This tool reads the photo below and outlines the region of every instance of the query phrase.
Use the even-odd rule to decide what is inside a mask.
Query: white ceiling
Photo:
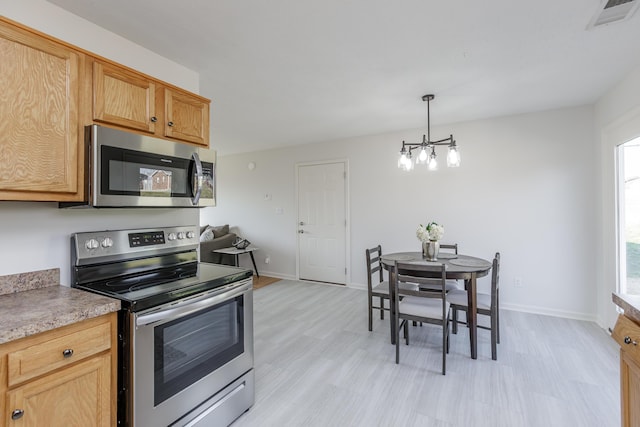
[[[589,23],[602,6],[602,0],[538,0],[525,2],[509,0],[453,0],[436,2],[425,0],[187,0],[48,0],[69,11],[200,73],[202,94],[212,99],[212,143],[221,155],[414,128],[426,128],[426,104],[421,101],[422,94],[435,93],[431,106],[432,125],[593,103],[640,62],[640,13],[626,21],[586,30]]]

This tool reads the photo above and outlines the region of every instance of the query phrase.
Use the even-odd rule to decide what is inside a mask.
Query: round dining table
[[[399,252],[386,254],[381,257],[383,268],[389,271],[389,294],[393,297],[393,289],[395,278],[394,266],[396,261],[407,263],[414,263],[418,265],[424,265],[445,264],[446,279],[464,280],[468,298],[468,308],[467,321],[469,328],[471,358],[477,359],[477,278],[486,276],[492,267],[492,263],[482,258],[459,254],[440,252],[436,261],[427,261],[420,252]],[[390,304],[391,312],[390,320],[391,328],[391,340],[394,345],[395,335],[394,303]]]

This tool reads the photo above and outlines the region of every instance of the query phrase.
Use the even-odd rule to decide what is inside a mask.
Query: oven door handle
[[[135,322],[137,326],[143,326],[160,321],[177,319],[234,298],[250,290],[252,286],[251,281],[243,285],[213,296],[209,295],[203,297],[199,299],[189,301],[184,304],[137,316]]]

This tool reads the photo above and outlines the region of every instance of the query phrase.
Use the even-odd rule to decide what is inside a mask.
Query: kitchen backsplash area
[[[8,275],[0,276],[0,295],[2,295],[19,292],[43,288],[51,286],[58,286],[60,279],[60,268],[54,268],[52,269],[42,270]]]

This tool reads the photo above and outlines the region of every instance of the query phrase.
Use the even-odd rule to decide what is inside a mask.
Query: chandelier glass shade
[[[436,146],[448,146],[447,161],[447,167],[458,167],[460,164],[460,152],[452,135],[443,139],[432,141],[430,137],[430,101],[434,99],[434,94],[423,95],[422,100],[427,102],[427,134],[423,136],[422,142],[418,143],[407,143],[403,140],[398,159],[398,167],[402,170],[409,171],[414,169],[415,164],[423,165],[427,165],[428,170],[437,170],[438,166],[437,157],[435,149]]]

